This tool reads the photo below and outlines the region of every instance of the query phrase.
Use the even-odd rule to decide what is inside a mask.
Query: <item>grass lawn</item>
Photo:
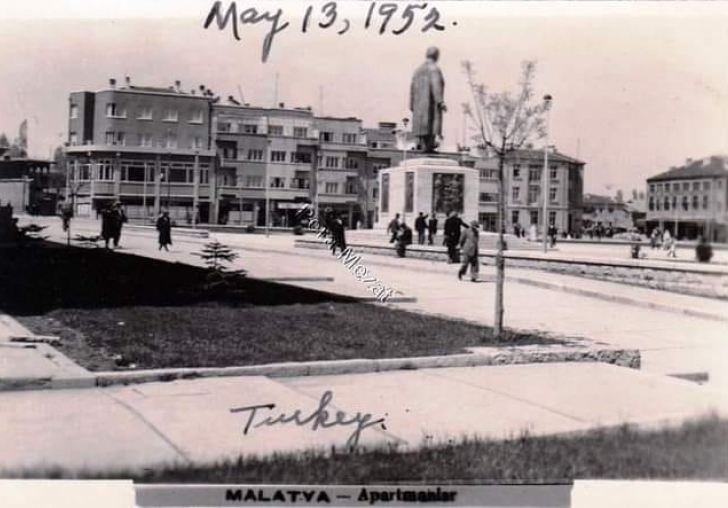
[[[563,437],[521,437],[504,441],[469,440],[455,444],[430,446],[411,452],[385,450],[348,454],[329,455],[321,453],[285,454],[264,458],[252,457],[205,466],[181,466],[143,471],[120,471],[101,475],[91,472],[73,473],[59,469],[12,472],[15,477],[44,478],[130,478],[143,483],[262,483],[347,484],[409,482],[527,482],[585,479],[675,479],[728,480],[728,421],[711,416],[673,429],[647,432],[635,430],[629,427],[592,431],[579,436]]]
[[[464,347],[483,345],[518,345],[559,342],[540,333],[510,332],[499,340],[493,339],[489,328],[458,321],[423,315],[362,303],[320,292],[248,279],[244,282],[242,294],[210,297],[191,291],[205,277],[202,269],[101,250],[60,247],[8,250],[0,251],[0,308],[13,313],[23,324],[37,334],[61,336],[62,344],[59,349],[86,368],[93,370],[110,370],[116,368],[118,355],[137,368],[236,366],[292,361],[422,356],[462,352]]]

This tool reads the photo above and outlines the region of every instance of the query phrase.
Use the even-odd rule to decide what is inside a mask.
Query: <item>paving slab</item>
[[[148,424],[100,390],[94,389],[77,390],[6,392],[0,392],[0,433],[2,444],[0,455],[0,472],[5,471],[17,472],[24,468],[52,467],[59,465],[74,469],[107,469],[152,466],[156,464],[184,461],[184,457]]]
[[[262,455],[278,452],[317,449],[328,450],[332,446],[344,448],[355,426],[312,429],[313,422],[303,426],[289,424],[255,427],[255,423],[262,422],[267,416],[276,417],[282,413],[292,415],[299,409],[302,421],[318,409],[325,388],[304,393],[292,389],[283,384],[264,377],[240,377],[182,381],[167,383],[153,383],[131,387],[109,389],[109,396],[121,403],[159,430],[190,460],[197,462],[208,462],[224,458],[236,458],[240,455]],[[370,428],[361,433],[360,444],[366,446],[401,441],[398,437],[385,432],[378,432]],[[273,410],[259,409],[247,434],[243,431],[251,415],[251,411],[231,413],[230,409],[269,404],[276,404]],[[350,409],[341,407],[335,397],[327,407],[332,421],[337,409]],[[355,416],[347,414],[347,420]]]

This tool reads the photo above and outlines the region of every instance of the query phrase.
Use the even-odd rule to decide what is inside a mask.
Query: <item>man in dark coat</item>
[[[114,212],[110,206],[105,206],[101,211],[101,219],[102,223],[101,230],[101,236],[105,243],[105,248],[109,249],[109,245],[116,233],[116,221]]]
[[[433,216],[429,219],[428,224],[428,245],[433,245],[435,236],[437,235],[438,221],[434,213]]]
[[[167,251],[169,251],[168,246],[172,244],[171,233],[171,221],[168,212],[164,211],[157,221],[156,228],[158,232],[158,236],[159,250],[163,248]]]
[[[423,246],[425,242],[426,220],[427,216],[420,212],[418,217],[415,220],[415,229],[418,235],[418,244]]]
[[[468,227],[466,223],[458,216],[457,212],[453,211],[445,222],[444,229],[444,243],[447,247],[448,251],[448,262],[450,264],[459,262],[459,256],[458,249],[461,233],[461,226]]]
[[[329,223],[329,229],[331,236],[331,240],[330,238],[332,254],[336,254],[336,249],[339,248],[343,252],[346,248],[345,234],[343,221],[341,219],[338,214],[334,214]]]
[[[118,248],[120,240],[123,225],[127,220],[127,218],[122,207],[120,202],[117,202],[114,206],[112,210],[113,232],[113,238],[114,248]]]
[[[405,222],[402,222],[399,226],[397,233],[396,242],[396,250],[398,257],[404,258],[406,254],[406,247],[412,243],[412,230],[407,226]]]

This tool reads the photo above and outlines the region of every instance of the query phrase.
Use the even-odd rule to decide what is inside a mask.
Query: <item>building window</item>
[[[693,181],[692,190],[695,191],[699,191],[700,189],[700,183],[699,181],[695,181],[694,183]]]
[[[78,137],[76,132],[70,132],[69,135],[69,144],[72,146],[74,146],[78,144]]]
[[[682,203],[683,210],[686,211],[689,209],[689,205],[688,196],[683,196]]]
[[[310,152],[292,152],[292,159],[295,163],[304,164],[310,164],[312,160]]]
[[[271,151],[271,161],[274,162],[286,162],[286,152],[284,151]]]
[[[70,107],[70,118],[73,119],[74,119],[78,118],[78,106],[75,104],[71,104]]]
[[[674,192],[679,192],[680,190],[680,184],[678,183],[674,183],[672,187]],[[665,184],[666,191],[669,191],[670,184]]]
[[[152,120],[153,118],[152,108],[149,106],[142,106],[140,110],[139,111],[137,118],[141,120]]]
[[[690,183],[688,182],[683,182],[682,187],[683,190],[685,191],[689,191],[690,187]]]
[[[359,163],[357,159],[349,157],[350,158],[346,158],[346,168],[349,169],[358,169],[359,165]]]
[[[308,136],[308,129],[305,127],[294,127],[293,130],[293,136],[297,138],[307,138]]]
[[[258,126],[255,124],[244,124],[243,127],[243,132],[246,134],[257,134],[258,132]]]
[[[514,164],[513,167],[513,178],[516,179],[520,179],[521,177],[521,168],[520,164]]]
[[[126,140],[124,132],[107,131],[105,134],[106,145],[119,145],[124,146]]]
[[[658,198],[656,201],[655,206],[656,204],[656,209],[657,211],[661,211],[662,207],[662,201]]]
[[[97,165],[97,169],[96,173],[98,181],[114,181],[114,168],[112,162],[109,160],[100,160]]]
[[[534,225],[538,225],[539,214],[537,210],[533,210],[531,211],[530,212],[530,224]]]
[[[693,210],[697,210],[699,207],[699,196],[695,195],[693,195],[692,200],[692,206]]]
[[[491,193],[483,193],[485,192],[481,193],[479,198],[480,202],[488,203],[497,201],[496,200],[497,194]]]
[[[709,197],[708,195],[704,195],[703,198],[703,208],[704,210],[708,210],[709,208]]]
[[[209,184],[209,169],[200,169],[199,174],[200,181],[198,182],[201,184]]]
[[[513,187],[512,190],[512,201],[516,202],[517,201],[520,199],[520,188],[518,187]]]
[[[201,109],[196,109],[192,111],[191,117],[188,123],[201,124],[203,123],[203,113]]]
[[[672,201],[672,209],[677,210],[678,206],[678,197],[674,195],[673,194]],[[668,209],[670,208],[665,208]]]
[[[269,125],[269,130],[268,128],[269,135],[278,136],[283,136],[284,132],[283,126],[279,125]]]
[[[669,211],[670,209],[670,198],[666,196],[664,198],[664,207],[665,211]]]
[[[262,161],[263,159],[263,150],[259,149],[249,149],[248,152],[247,158],[248,160],[257,161]]]
[[[120,107],[115,103],[107,103],[106,108],[106,116],[112,118],[126,118],[126,112]]]
[[[357,194],[357,181],[356,177],[347,177],[346,182],[346,194]]]
[[[144,133],[140,133],[138,136],[139,142],[138,141],[139,146],[144,147],[152,147],[153,145],[153,140],[151,134]]]
[[[284,188],[285,186],[285,179],[281,177],[271,177],[270,182],[271,188]]]
[[[558,178],[558,171],[557,166],[550,166],[549,177],[552,180],[557,180]]]
[[[703,190],[706,191],[710,190],[711,185],[710,181],[704,181],[703,184]]]
[[[330,194],[337,194],[338,192],[338,183],[336,182],[326,182],[325,187],[325,193]]]
[[[334,136],[333,137],[333,132],[325,131],[321,131],[319,134],[319,140],[323,142],[333,142]]]
[[[356,144],[357,142],[357,134],[353,133],[343,133],[343,143],[348,144]]]
[[[309,189],[309,180],[306,178],[294,178],[292,179],[291,180],[291,188],[300,189]]]
[[[177,148],[177,137],[175,133],[169,133],[167,134],[166,139],[166,148]]]
[[[516,224],[519,223],[519,212],[518,210],[514,210],[513,212],[512,210],[511,222],[512,224]]]
[[[649,191],[652,193],[656,192],[655,191],[655,186],[654,184],[650,184],[649,187]]]
[[[552,201],[556,201],[557,199],[557,188],[553,187],[549,189],[549,200]]]
[[[263,187],[263,178],[262,176],[248,175],[250,176],[246,176],[245,183],[246,187],[250,187],[259,188]]]
[[[326,159],[326,168],[338,168],[339,166],[339,157],[331,156],[327,156]]]
[[[650,196],[649,199],[648,208],[649,206],[649,211],[654,211],[655,205],[653,196]]]
[[[530,186],[529,188],[528,201],[529,204],[533,203],[537,203],[539,198],[540,190],[538,186]]]
[[[196,150],[204,148],[203,147],[202,140],[202,136],[194,136],[192,140],[191,147],[192,149],[196,149]]]
[[[167,109],[163,118],[163,121],[170,122],[177,122],[178,120],[178,111],[174,109]]]
[[[555,225],[556,221],[556,211],[549,211],[549,225]]]

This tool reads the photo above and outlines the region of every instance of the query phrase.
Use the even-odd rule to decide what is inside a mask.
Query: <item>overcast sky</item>
[[[728,4],[621,5],[574,5],[493,4],[477,2],[439,3],[445,31],[421,34],[416,26],[401,36],[383,36],[361,29],[369,1],[339,3],[340,15],[351,19],[352,27],[344,36],[321,30],[300,31],[300,18],[309,2],[265,2],[267,9],[285,8],[283,16],[292,26],[275,37],[268,62],[261,62],[262,42],[270,24],[241,27],[242,41],[235,41],[229,31],[203,30],[202,23],[213,1],[203,0],[88,2],[77,0],[29,1],[0,0],[0,131],[14,139],[21,120],[28,118],[31,154],[42,157],[67,137],[67,99],[69,91],[104,89],[110,77],[130,76],[135,85],[169,86],[178,78],[187,90],[203,83],[221,95],[238,95],[238,84],[246,101],[256,105],[273,104],[275,75],[279,74],[279,100],[289,106],[311,106],[320,113],[319,90],[323,87],[323,114],[337,116],[358,116],[370,127],[381,121],[399,121],[407,115],[409,82],[428,45],[440,46],[449,112],[445,116],[445,144],[453,147],[462,135],[461,104],[469,99],[460,64],[465,59],[473,60],[483,82],[493,91],[515,88],[522,59],[539,61],[535,85],[538,98],[547,92],[555,98],[551,118],[551,141],[563,152],[586,160],[586,189],[590,192],[643,189],[645,177],[692,159],[728,151]],[[238,1],[245,8],[253,3]]]

